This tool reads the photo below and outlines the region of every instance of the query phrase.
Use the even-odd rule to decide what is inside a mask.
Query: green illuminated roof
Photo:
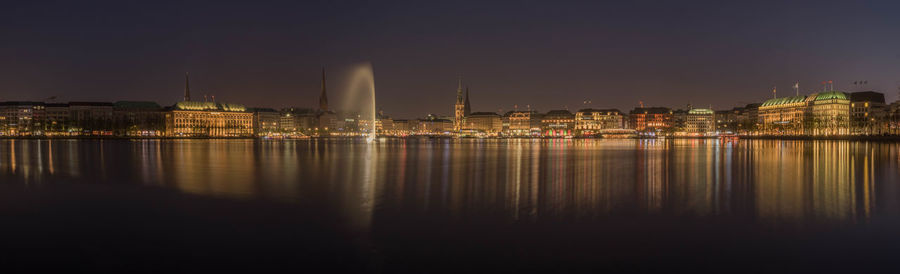
[[[839,100],[848,100],[848,98],[846,94],[842,92],[838,91],[831,91],[827,92],[819,93],[815,100],[817,101],[826,100],[838,99]]]
[[[690,114],[695,114],[710,115],[714,114],[714,111],[710,109],[692,109],[687,113]]]
[[[761,106],[772,106],[790,104],[802,102],[806,99],[806,96],[801,95],[801,96],[786,97],[770,99],[764,102]]]
[[[179,110],[187,110],[200,111],[213,110],[233,112],[241,112],[246,111],[246,107],[242,105],[238,104],[224,103],[220,104],[213,102],[203,102],[187,101],[184,101],[176,103],[175,108]]]

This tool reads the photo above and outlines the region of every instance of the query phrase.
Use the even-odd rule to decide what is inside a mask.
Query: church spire
[[[459,77],[458,80],[458,86],[456,103],[459,104],[463,104],[463,90],[461,82],[461,77]]]
[[[328,103],[326,89],[326,74],[324,66],[322,69],[321,91],[321,92],[319,100],[319,109],[322,111],[328,111]]]
[[[464,110],[464,114],[465,116],[469,116],[471,113],[471,108],[469,98],[469,88],[470,87],[466,86],[465,95]]]
[[[190,93],[189,78],[189,74],[187,71],[185,74],[185,86],[184,97],[184,101],[190,101]]]

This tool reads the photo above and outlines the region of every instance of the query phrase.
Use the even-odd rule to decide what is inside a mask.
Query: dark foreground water
[[[0,266],[25,270],[70,269],[118,272],[152,272],[216,270],[338,272],[597,272],[680,271],[707,272],[796,272],[897,270],[900,251],[900,144],[840,141],[596,140],[468,140],[387,139],[371,145],[352,140],[255,141],[242,140],[0,140]]]

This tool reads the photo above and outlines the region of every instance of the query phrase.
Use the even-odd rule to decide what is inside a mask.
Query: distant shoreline
[[[41,136],[37,137],[21,136],[0,136],[0,140],[298,140],[321,139],[357,139],[361,137],[319,137],[297,138],[277,138],[267,139],[263,137],[135,137],[113,136],[75,136],[53,137]],[[785,136],[763,135],[758,135],[754,136],[734,136],[730,138],[754,140],[825,140],[848,141],[891,141],[900,142],[900,135],[870,136]],[[677,137],[655,138],[608,138],[586,137],[575,137],[570,139],[684,139],[715,139],[722,138],[719,136],[691,137],[679,136]],[[404,139],[456,139],[456,137],[444,136],[408,136],[404,137],[396,136],[379,136],[379,138]],[[566,139],[567,138],[542,137],[523,137],[503,137],[471,138],[467,137],[457,139]]]

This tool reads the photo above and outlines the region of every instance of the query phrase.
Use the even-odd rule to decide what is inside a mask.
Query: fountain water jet
[[[376,120],[375,89],[373,69],[371,63],[365,63],[354,66],[351,70],[348,84],[344,94],[343,102],[344,110],[350,110],[359,111],[358,121],[360,125],[367,142],[371,142],[375,140],[376,134]]]

